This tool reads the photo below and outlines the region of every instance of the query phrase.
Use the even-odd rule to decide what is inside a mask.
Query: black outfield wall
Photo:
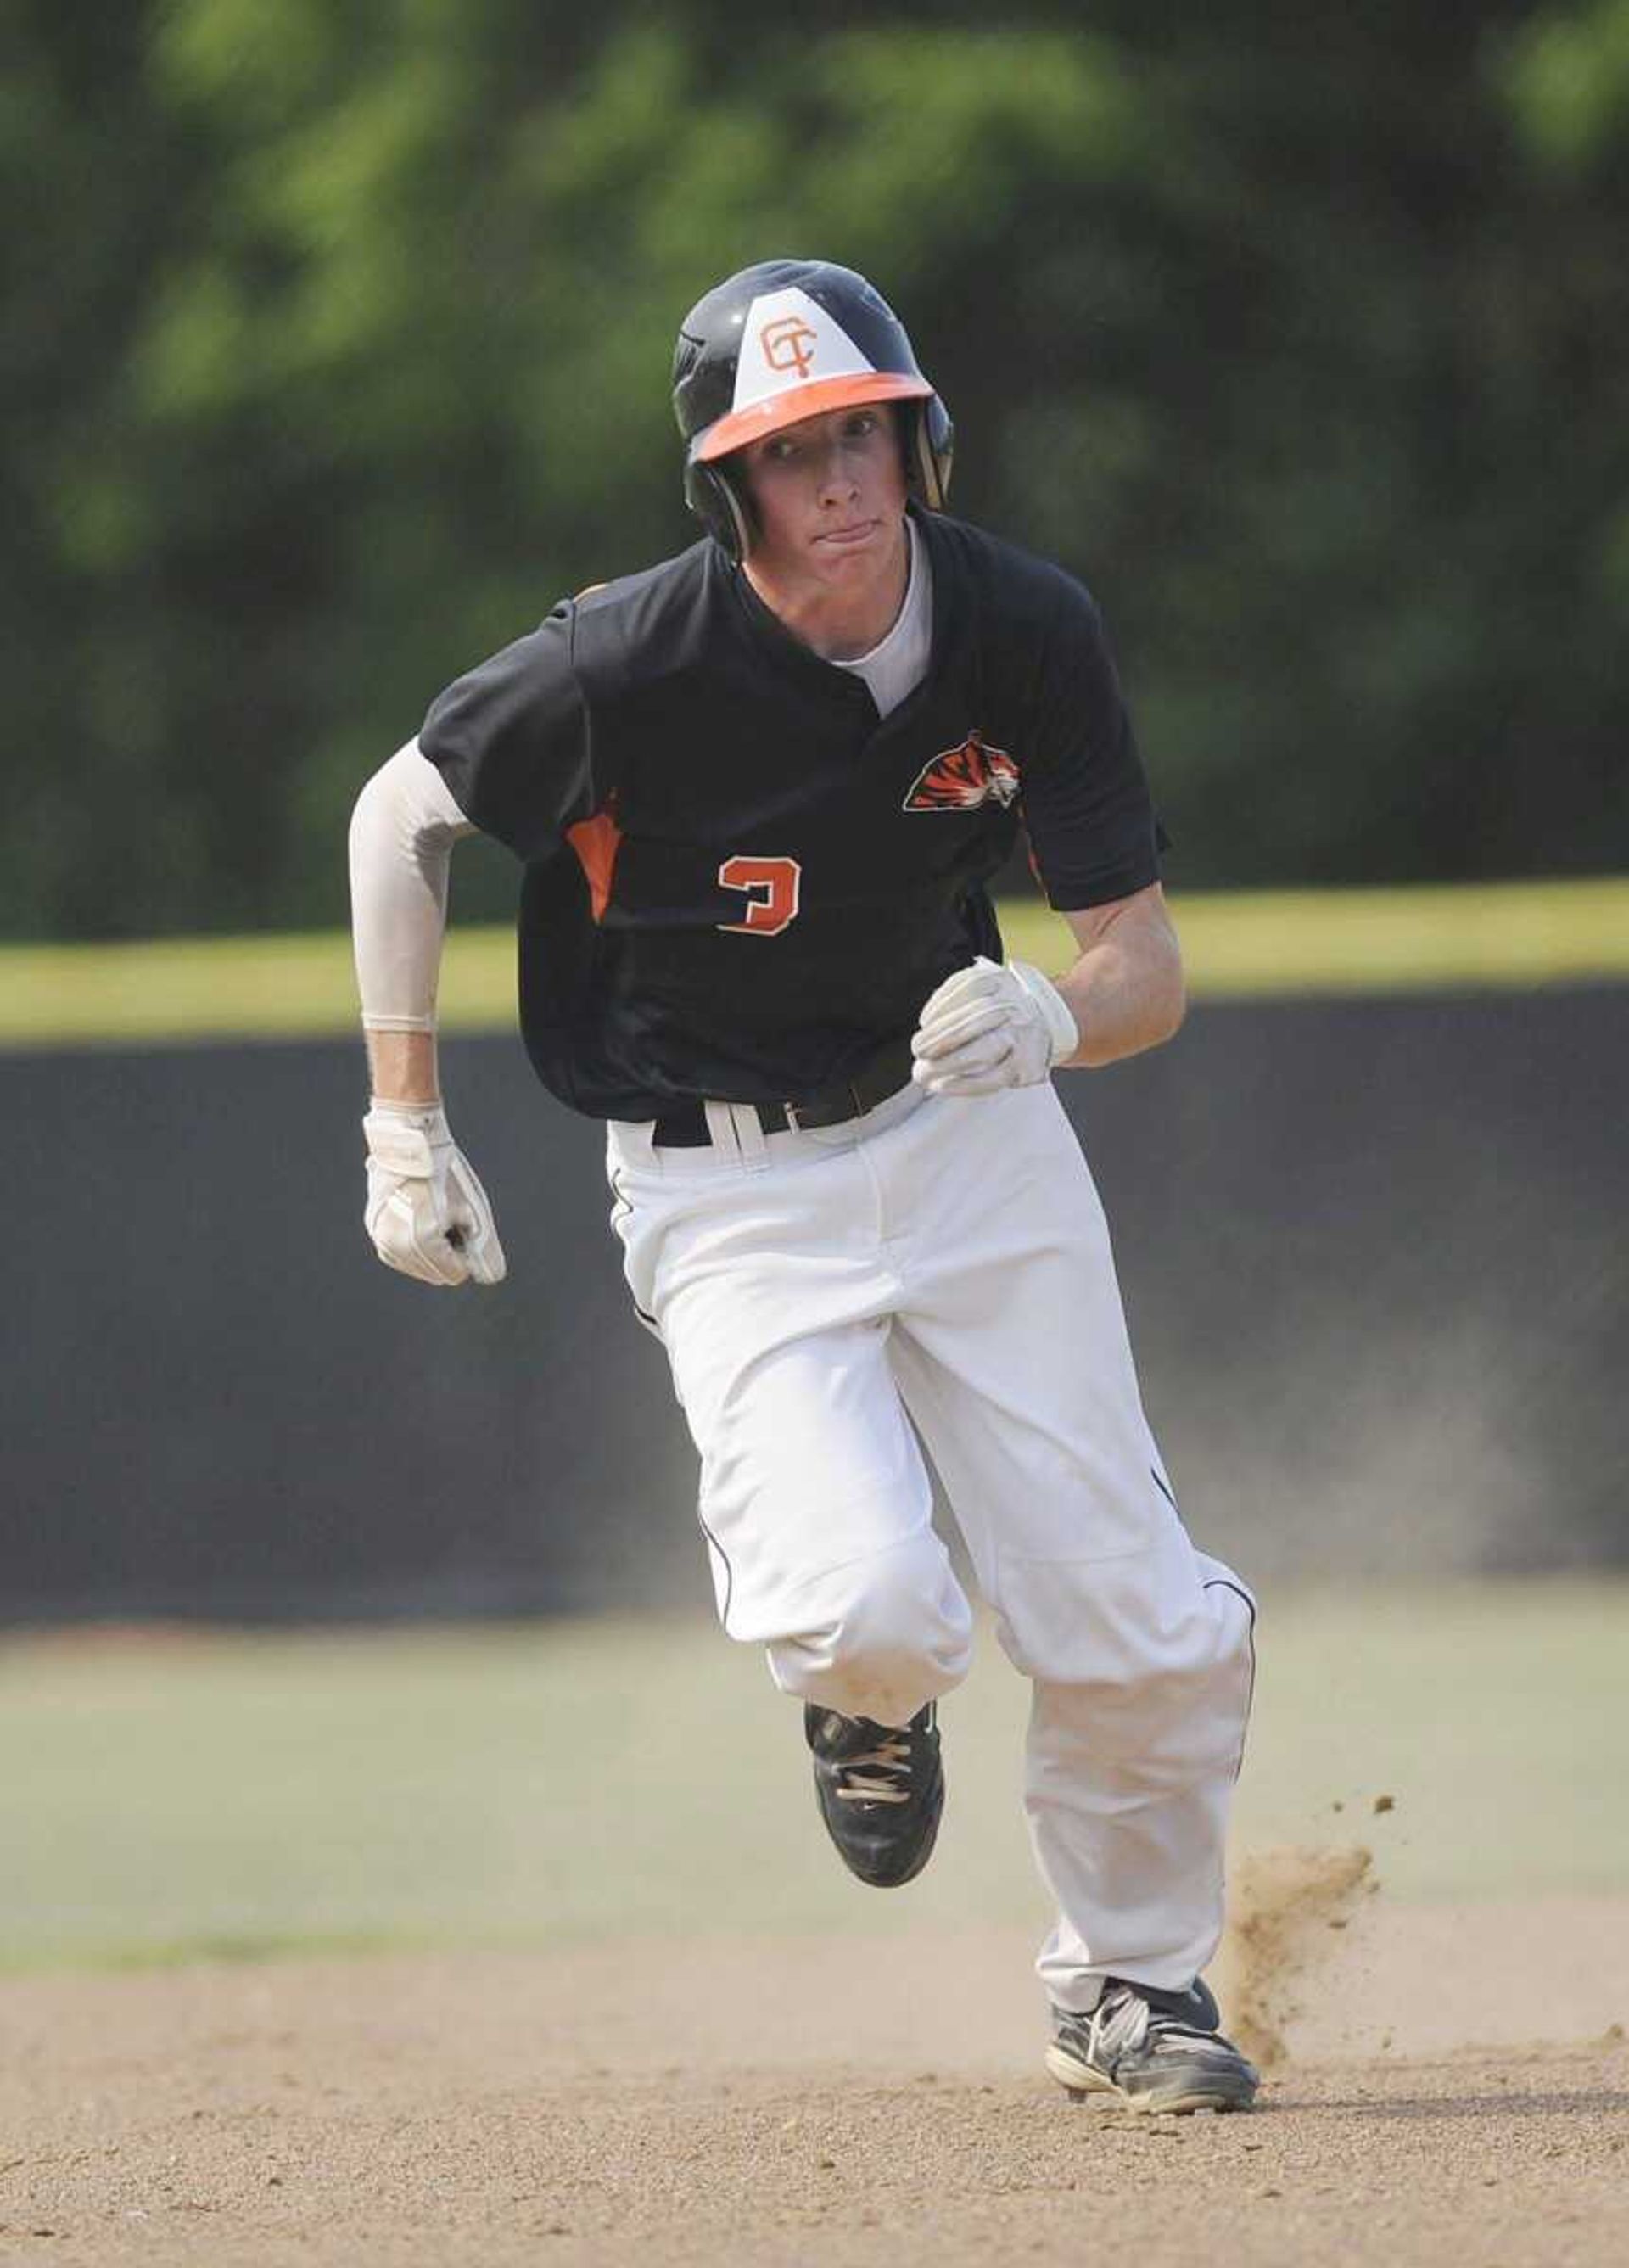
[[[494,1196],[512,1271],[497,1292],[434,1292],[381,1270],[361,1232],[360,1051],[344,1043],[10,1057],[0,1063],[8,1147],[0,1620],[192,1614],[247,1616],[527,1611],[706,1596],[693,1524],[693,1462],[658,1345],[632,1322],[606,1223],[600,1130],[551,1103],[509,1039],[446,1042],[444,1069],[454,1128]],[[1254,1576],[1567,1566],[1629,1559],[1624,1476],[1629,1307],[1629,990],[1613,988],[1521,996],[1198,1006],[1174,1046],[1133,1064],[1059,1081],[1107,1199],[1149,1409],[1196,1535]]]

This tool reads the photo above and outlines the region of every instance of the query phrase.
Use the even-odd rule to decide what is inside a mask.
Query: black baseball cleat
[[[1105,2094],[1134,2110],[1154,2112],[1227,2111],[1251,2108],[1258,2083],[1258,2073],[1220,2030],[1218,2003],[1202,1979],[1181,1994],[1109,1978],[1096,2008],[1082,2015],[1053,2007],[1054,2035],[1044,2057],[1049,2073],[1075,2096]]]
[[[828,1832],[850,1871],[871,1887],[900,1887],[919,1874],[932,1854],[943,1808],[944,1782],[934,1706],[931,1703],[903,1727],[893,1728],[806,1704],[804,1732],[813,1755],[817,1799]]]

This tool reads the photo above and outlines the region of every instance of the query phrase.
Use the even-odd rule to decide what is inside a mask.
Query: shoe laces
[[[1229,2051],[1231,2045],[1203,2023],[1149,2002],[1130,1987],[1122,1985],[1106,1990],[1097,2007],[1086,2019],[1092,2051],[1112,2060],[1128,2051],[1146,2045],[1150,2053],[1176,2051],[1191,2054],[1193,2042]]]
[[[839,1800],[896,1804],[910,1801],[910,1789],[900,1784],[901,1778],[908,1778],[913,1766],[909,1732],[877,1727],[879,1736],[876,1747],[843,1760],[835,1793]],[[867,1772],[888,1775],[882,1778],[865,1777]]]

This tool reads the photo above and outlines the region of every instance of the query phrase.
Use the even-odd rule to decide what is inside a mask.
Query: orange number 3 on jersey
[[[786,857],[758,858],[735,854],[722,862],[717,877],[721,887],[749,894],[742,921],[719,924],[720,930],[767,936],[779,934],[796,918],[799,910],[801,870],[799,861]]]

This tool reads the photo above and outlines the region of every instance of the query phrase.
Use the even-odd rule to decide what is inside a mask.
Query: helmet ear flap
[[[735,564],[741,563],[748,547],[751,533],[746,501],[737,491],[722,464],[687,462],[683,484],[687,505]]]
[[[947,499],[954,454],[954,426],[940,398],[935,394],[925,401],[909,405],[907,431],[903,438],[907,483],[931,510],[944,510]]]

